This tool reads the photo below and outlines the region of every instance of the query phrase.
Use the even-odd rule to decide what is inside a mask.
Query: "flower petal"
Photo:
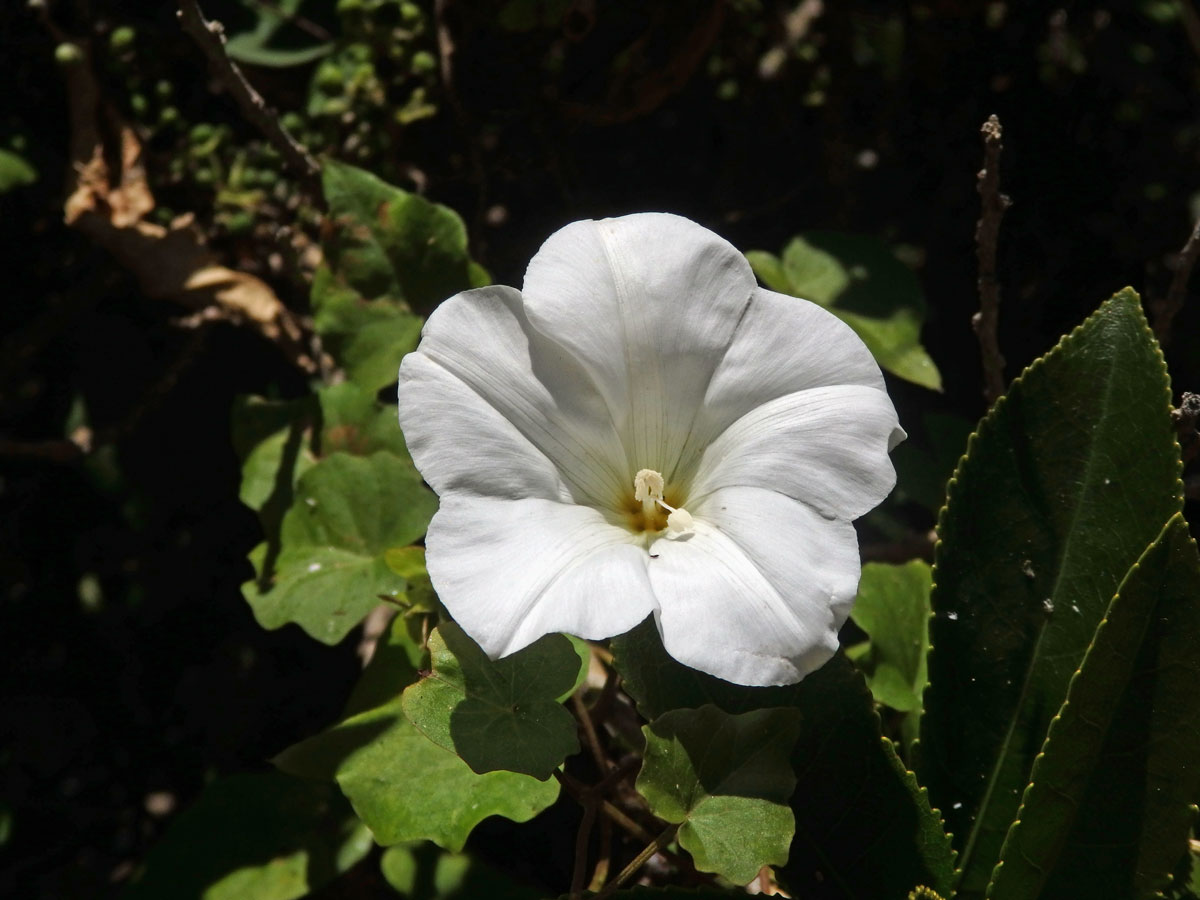
[[[418,469],[436,492],[465,491],[485,496],[583,501],[611,507],[618,492],[628,492],[624,452],[603,401],[582,369],[534,330],[525,315],[520,291],[498,286],[464,292],[444,302],[425,324],[419,349],[405,357],[400,369],[399,414],[408,445]]]
[[[758,287],[723,358],[707,386],[702,413],[696,422],[681,464],[684,471],[695,465],[703,449],[743,415],[771,400],[800,391],[837,385],[859,385],[885,391],[882,372],[867,347],[848,325],[819,305]],[[892,446],[906,436],[897,427]]]
[[[824,515],[850,520],[864,514],[884,499],[895,484],[895,472],[888,455],[893,434],[900,429],[891,399],[880,389],[858,385],[838,385],[804,390],[771,400],[741,416],[703,451],[687,499],[688,510],[695,515],[698,502],[714,490],[734,486],[752,486],[772,490],[809,504]]]
[[[662,538],[651,547],[650,581],[661,608],[656,619],[667,653],[687,665],[739,684],[767,685],[795,683],[825,663],[837,651],[837,632],[845,620],[857,590],[859,567],[857,537],[850,522],[824,518],[807,506],[779,494],[755,488],[733,487],[715,492],[693,511],[697,523],[689,538]]]
[[[600,639],[627,631],[648,616],[655,605],[646,570],[649,561],[642,541],[623,528],[608,523],[602,513],[588,507],[556,503],[540,499],[504,500],[453,493],[442,498],[442,505],[432,521],[426,539],[426,559],[429,573],[443,603],[457,622],[493,658],[518,651],[546,633],[565,632],[589,639]]]
[[[581,362],[604,398],[625,444],[629,471],[649,468],[666,473],[673,470],[702,404],[707,385],[731,341],[738,322],[756,288],[750,265],[732,245],[690,220],[667,214],[647,213],[606,220],[572,223],[551,236],[528,265],[523,288],[530,322]]]

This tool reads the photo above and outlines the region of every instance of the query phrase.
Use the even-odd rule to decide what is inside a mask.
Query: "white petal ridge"
[[[428,572],[442,600],[455,620],[493,658],[516,652],[547,633],[564,632],[588,639],[602,639],[631,629],[654,610],[655,604],[646,569],[648,557],[643,546],[625,529],[609,524],[601,513],[584,506],[556,503],[541,499],[510,500],[455,494],[443,498],[426,537]]]
[[[419,349],[405,357],[399,372],[399,418],[413,459],[426,481],[440,494],[457,491],[515,499],[527,497],[606,504],[624,487],[623,450],[604,403],[581,368],[528,324],[520,291],[498,286],[467,291],[444,302],[425,324]]]
[[[690,539],[659,539],[650,550],[658,556],[650,567],[650,581],[660,607],[655,618],[667,652],[682,663],[731,682],[748,685],[777,685],[797,682],[825,663],[838,650],[837,631],[845,621],[857,589],[859,566],[857,538],[851,523],[823,517],[806,505],[759,488],[734,487],[715,491],[695,511],[698,521]]]
[[[659,213],[642,213],[609,220],[575,222],[552,235],[528,265],[523,288],[529,319],[538,330],[553,339],[583,366],[603,397],[623,441],[631,469],[651,468],[664,473],[673,470],[703,404],[705,390],[723,357],[757,284],[748,263],[731,244],[694,222],[678,216]]]

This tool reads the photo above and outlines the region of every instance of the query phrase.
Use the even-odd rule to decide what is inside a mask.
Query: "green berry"
[[[135,30],[129,26],[119,26],[112,31],[109,38],[110,49],[115,53],[120,53],[129,49],[133,46],[136,36]]]
[[[60,43],[55,49],[55,58],[58,63],[65,66],[80,63],[83,59],[83,53],[80,47],[71,43]]]

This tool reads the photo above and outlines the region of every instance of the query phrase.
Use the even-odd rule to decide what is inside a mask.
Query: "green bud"
[[[189,133],[189,138],[192,143],[197,144],[207,143],[215,136],[216,132],[212,124],[208,123],[198,123],[192,127]]]
[[[146,115],[149,107],[147,98],[143,94],[135,93],[130,95],[129,101],[131,110],[137,117],[142,118]]]
[[[161,99],[166,99],[172,96],[173,92],[173,85],[168,80],[159,80],[155,85],[155,94]]]
[[[401,20],[407,24],[413,24],[422,20],[424,15],[421,9],[417,4],[410,2],[402,2],[400,5],[400,12]]]
[[[177,108],[173,106],[166,106],[161,109],[159,113],[159,124],[163,126],[177,124],[180,120],[180,114]]]
[[[61,43],[55,49],[55,58],[57,63],[64,66],[78,63],[83,60],[83,53],[80,47],[72,43]]]
[[[119,26],[112,31],[109,38],[110,49],[115,53],[119,53],[127,50],[131,48],[135,42],[136,34],[135,30],[129,26]]]
[[[410,63],[410,67],[412,72],[419,75],[433,72],[437,69],[438,65],[437,61],[434,55],[428,51],[423,50],[414,53]]]

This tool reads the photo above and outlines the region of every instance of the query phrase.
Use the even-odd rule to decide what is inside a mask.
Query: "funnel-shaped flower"
[[[522,291],[500,286],[467,291],[446,301],[427,322],[420,346],[400,366],[399,415],[414,461],[442,501],[427,534],[427,561],[432,582],[453,618],[493,657],[511,654],[551,631],[598,639],[626,632],[652,613],[668,653],[687,665],[737,683],[759,685],[797,682],[829,659],[857,588],[860,567],[853,520],[881,502],[895,482],[888,451],[904,437],[878,367],[861,341],[841,321],[812,303],[760,289],[744,257],[729,243],[689,220],[667,214],[638,214],[610,220],[577,222],[552,235],[528,266]]]

